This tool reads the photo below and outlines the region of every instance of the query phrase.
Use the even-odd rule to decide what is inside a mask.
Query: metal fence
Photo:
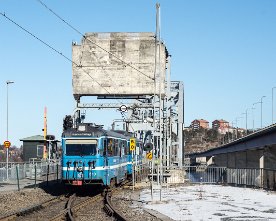
[[[210,183],[208,184],[217,183],[223,183],[225,182],[227,177],[226,174],[226,168],[224,167],[217,167],[195,166],[172,167],[163,166],[161,169],[159,166],[153,166],[155,167],[148,166],[148,169],[144,168],[144,171],[148,171],[149,172],[147,176],[148,180],[152,180],[154,182],[158,182],[159,179],[161,183],[174,184],[179,184],[187,182],[194,183]],[[147,178],[144,175],[143,179]]]
[[[134,177],[135,183],[146,181],[160,182],[164,184],[202,183],[211,184],[222,184],[260,188],[272,190],[276,190],[276,169],[253,169],[217,167],[212,167],[204,165],[198,166],[169,167],[165,166],[162,167],[155,165],[152,170],[152,166],[147,164],[142,164],[140,165],[134,165]],[[61,170],[58,163],[50,163],[46,162],[34,163],[9,163],[7,170],[6,163],[0,163],[0,182],[4,182],[7,181],[7,171],[8,173],[8,181],[13,181],[25,179],[25,178],[34,180],[35,185],[37,180],[38,181],[59,180]]]
[[[148,165],[144,163],[145,164],[135,165],[134,166],[134,170],[133,168],[134,174],[133,178],[134,176],[135,183],[142,183],[140,182],[144,181],[148,179],[149,170],[149,166]]]
[[[261,188],[271,190],[276,190],[276,170],[274,169],[262,169],[264,168],[257,169],[251,168],[253,169],[234,169],[228,168],[227,171],[227,184],[233,185],[233,184],[238,186],[242,185],[246,186],[251,187]]]
[[[192,183],[207,183],[211,184],[218,183],[224,183],[226,182],[227,174],[227,169],[224,167],[218,167],[198,166],[191,166],[189,167],[184,167],[185,173],[185,179]]]
[[[241,185],[253,187],[263,187],[262,182],[263,184],[263,169],[245,169],[227,168],[227,184],[234,185]]]
[[[7,169],[7,164],[5,163],[0,163],[0,182],[21,180],[26,178],[31,179],[36,179],[41,181],[45,181],[52,178],[53,175],[58,178],[59,174],[59,164],[57,163],[39,162],[41,163],[9,163]],[[7,175],[8,172],[8,177]]]
[[[261,174],[262,172],[262,188],[272,190],[274,190],[275,192],[276,188],[276,170],[274,169],[262,169]]]
[[[147,181],[159,182],[165,184],[197,183],[216,184],[220,184],[251,187],[267,189],[272,190],[276,190],[276,169],[263,169],[259,168],[257,169],[253,168],[249,169],[239,168],[213,167],[205,165],[195,166],[169,167],[163,166],[162,169],[157,165],[155,165],[152,171],[152,167],[148,165],[144,165],[139,167],[139,171],[136,177],[136,182]]]

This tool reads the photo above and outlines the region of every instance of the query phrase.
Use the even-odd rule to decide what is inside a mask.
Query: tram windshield
[[[89,156],[96,155],[97,151],[97,140],[66,140],[66,155],[69,156]]]

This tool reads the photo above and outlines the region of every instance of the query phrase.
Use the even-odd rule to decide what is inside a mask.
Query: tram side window
[[[117,140],[113,140],[115,141],[114,144],[115,142],[115,147],[114,156],[120,156],[120,151],[119,144],[119,140],[115,139]]]
[[[108,139],[107,154],[109,156],[113,156],[114,154],[114,139],[110,138]]]
[[[120,143],[119,148],[120,146],[120,157],[124,156],[125,154],[126,156],[126,146],[127,144],[125,140],[120,140],[119,143]]]
[[[122,150],[123,152],[122,148],[122,144],[123,146],[122,140],[118,140],[118,149],[119,155],[121,158],[122,155]]]
[[[130,153],[130,142],[127,142],[126,149],[127,150],[126,153],[128,156]]]
[[[108,155],[107,154],[107,139],[104,139],[103,142],[103,148],[100,149],[100,154],[104,156]]]
[[[126,142],[125,140],[123,144],[124,146],[124,155],[128,155],[129,148],[128,150],[127,140]]]

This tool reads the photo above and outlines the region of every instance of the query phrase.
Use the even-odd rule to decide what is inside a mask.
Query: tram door
[[[104,155],[103,160],[103,164],[105,169],[104,172],[104,178],[106,183],[108,183],[108,169],[107,171],[108,163],[108,156],[107,158],[108,154],[108,142],[106,138],[104,140],[104,146],[103,157]]]
[[[119,162],[118,175],[120,180],[121,180],[124,178],[124,174],[123,161],[124,163],[123,156],[124,156],[123,151],[124,151],[122,147],[123,145],[123,141],[121,140],[120,139],[118,143],[119,151],[119,160],[118,164]]]

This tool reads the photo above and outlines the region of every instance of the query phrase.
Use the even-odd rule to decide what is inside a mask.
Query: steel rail
[[[104,209],[106,213],[110,216],[111,216],[116,219],[114,220],[122,221],[126,221],[127,219],[116,209],[115,208],[112,203],[112,195],[110,191],[106,191],[105,198],[105,202]]]
[[[75,205],[73,205],[73,203],[76,197],[76,196],[74,193],[69,199],[66,208],[64,209],[58,214],[50,219],[50,221],[53,221],[64,220],[65,216],[68,220],[74,221],[75,219],[74,214],[80,209],[84,207],[92,202],[94,202],[102,198],[101,193],[98,194],[83,201]]]

